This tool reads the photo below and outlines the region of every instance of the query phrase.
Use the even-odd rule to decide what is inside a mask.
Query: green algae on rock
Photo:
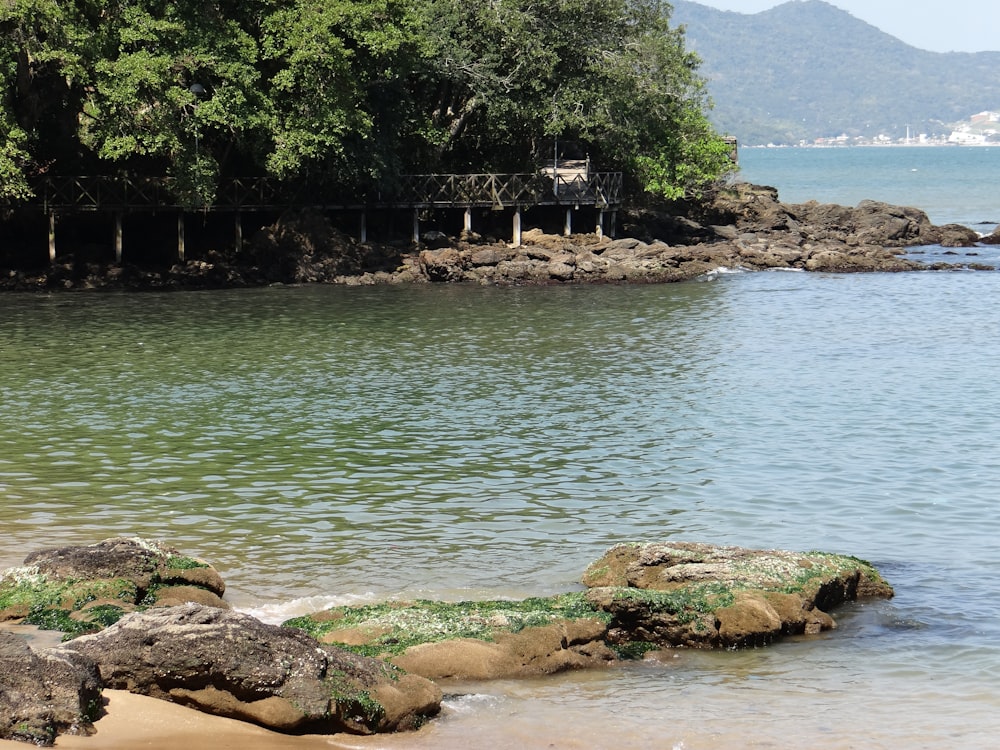
[[[138,538],[113,538],[91,545],[40,550],[25,557],[24,566],[0,572],[0,621],[20,619],[39,628],[60,631],[68,638],[97,631],[115,622],[124,614],[152,606],[165,606],[191,601],[228,609],[228,604],[221,599],[226,586],[216,570],[210,565],[157,542]]]
[[[826,610],[860,598],[890,598],[894,593],[872,565],[854,557],[818,552],[803,553],[679,542],[675,543],[627,543],[614,546],[588,568],[582,581],[590,590],[543,598],[452,603],[423,601],[340,607],[289,621],[285,625],[306,630],[323,642],[334,643],[362,654],[386,658],[405,669],[429,678],[454,677],[481,679],[545,673],[606,663],[615,657],[634,658],[650,650],[663,647],[730,648],[766,645],[785,635],[817,633],[837,626]]]
[[[614,654],[602,643],[610,617],[589,603],[583,591],[521,600],[500,600],[452,602],[417,601],[358,606],[343,606],[288,621],[284,625],[306,630],[322,641],[364,654],[388,659],[408,672],[433,679],[448,678],[485,679],[553,673],[570,669],[599,666],[613,660]]]
[[[668,647],[738,647],[764,645],[783,635],[815,633],[837,627],[825,610],[862,598],[890,598],[894,592],[871,564],[854,557],[817,552],[800,553],[777,550],[759,550],[685,542],[618,544],[589,566],[583,578],[591,604],[612,616],[608,637],[611,644],[652,643]]]

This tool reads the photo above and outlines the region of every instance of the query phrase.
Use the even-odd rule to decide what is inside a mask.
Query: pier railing
[[[201,211],[250,211],[312,206],[331,208],[404,207],[527,207],[543,205],[585,205],[603,209],[619,205],[622,200],[622,176],[621,172],[567,173],[546,173],[500,174],[435,174],[402,176],[397,185],[379,194],[347,197],[264,177],[239,178],[222,181],[211,205],[191,207],[177,200],[174,179],[166,177],[42,176],[34,182],[35,198],[31,203],[42,206],[45,211],[112,211],[121,212],[168,209],[195,209]]]

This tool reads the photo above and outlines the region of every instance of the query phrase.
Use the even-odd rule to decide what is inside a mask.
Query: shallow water
[[[674,660],[524,682],[453,686],[445,717],[415,736],[357,741],[364,747],[813,747],[981,747],[1000,732],[1000,590],[996,486],[1000,486],[997,277],[988,273],[829,275],[764,273],[718,275],[707,281],[663,286],[523,289],[461,287],[299,288],[133,295],[0,296],[0,566],[16,565],[31,549],[124,535],[156,537],[209,560],[223,572],[233,604],[273,621],[335,602],[402,596],[466,598],[544,594],[575,588],[585,566],[618,540],[667,538],[848,553],[872,560],[897,588],[895,600],[844,609],[838,632],[762,650],[713,654],[682,652]]]

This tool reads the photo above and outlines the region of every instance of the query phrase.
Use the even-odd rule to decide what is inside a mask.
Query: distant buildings
[[[810,142],[803,141],[798,145],[805,146],[825,147],[855,145],[992,145],[1000,145],[1000,112],[992,111],[984,111],[971,116],[968,120],[952,125],[953,129],[949,135],[940,134],[931,136],[926,133],[911,133],[909,125],[906,129],[906,137],[900,137],[883,133],[873,136],[850,136],[846,134],[831,137],[817,138]]]
[[[987,143],[988,139],[987,135],[983,133],[977,133],[960,130],[955,130],[948,137],[947,142],[952,144],[965,145],[981,145]]]
[[[970,118],[971,125],[977,125],[1000,122],[1000,112],[985,111],[974,115]]]
[[[998,130],[1000,119],[1000,113],[992,111],[983,111],[970,117],[969,121],[958,125],[948,137],[948,143],[963,145],[981,145],[997,140]]]

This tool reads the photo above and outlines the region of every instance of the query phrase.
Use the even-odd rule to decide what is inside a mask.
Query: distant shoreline
[[[918,148],[922,149],[933,148],[952,149],[987,148],[1000,147],[1000,142],[979,143],[973,144],[947,143],[935,143],[856,143],[834,144],[804,144],[782,145],[775,144],[765,145],[748,145],[740,144],[739,148],[743,150],[752,149],[757,150],[762,149],[766,150],[783,149],[841,149],[864,148]]]

